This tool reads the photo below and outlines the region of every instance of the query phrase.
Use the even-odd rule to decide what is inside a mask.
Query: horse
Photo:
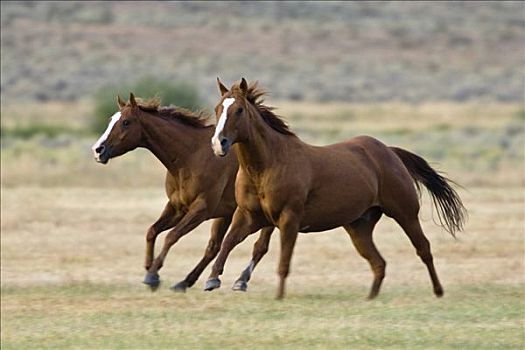
[[[204,113],[195,114],[185,109],[173,106],[161,108],[159,99],[140,100],[131,93],[127,104],[118,95],[117,100],[119,110],[111,117],[107,129],[92,147],[95,160],[106,165],[110,159],[120,156],[139,147],[145,148],[151,151],[167,169],[165,184],[165,189],[168,200],[160,216],[147,230],[146,239],[145,268],[147,272],[143,282],[155,291],[161,284],[158,271],[162,266],[170,248],[181,238],[206,220],[213,219],[210,238],[203,257],[185,279],[171,286],[171,290],[183,292],[195,283],[203,271],[218,253],[224,236],[230,224],[236,205],[234,194],[234,184],[238,166],[237,159],[233,156],[219,161],[213,154],[208,143],[213,133],[213,126],[207,124],[208,115]],[[266,252],[268,244],[273,228],[266,228],[261,234],[254,246],[252,261],[258,262]],[[171,229],[167,235],[161,253],[154,259],[154,247],[157,236],[162,232]]]
[[[205,287],[208,291],[221,286],[220,276],[230,251],[252,233],[263,227],[279,227],[281,248],[278,269],[279,282],[276,299],[283,299],[285,292],[285,282],[290,270],[290,262],[298,233],[317,232],[343,227],[349,235],[359,254],[368,261],[374,276],[368,299],[373,299],[378,295],[385,273],[386,263],[373,242],[373,229],[383,214],[394,219],[405,232],[428,271],[435,295],[440,298],[444,292],[435,269],[430,244],[423,232],[418,217],[420,206],[420,184],[427,188],[437,209],[441,225],[455,237],[455,231],[462,231],[467,212],[458,194],[451,186],[451,181],[438,173],[421,157],[401,148],[389,147],[371,136],[359,136],[346,141],[322,147],[310,145],[300,140],[282,119],[273,112],[273,108],[264,105],[264,91],[255,83],[248,84],[244,78],[228,90],[217,78],[221,97],[215,108],[218,121],[212,140],[213,152],[220,157],[227,157],[232,148],[240,164],[235,186],[237,206],[230,229],[224,240]]]

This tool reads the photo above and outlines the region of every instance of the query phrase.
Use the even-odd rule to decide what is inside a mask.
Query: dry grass
[[[28,101],[24,103],[2,103],[1,109],[2,121],[2,128],[25,127],[35,124],[65,125],[73,129],[79,129],[87,127],[92,114],[93,105],[91,101],[87,100],[77,102],[47,102],[43,103],[39,102]],[[117,105],[115,101],[115,109]]]
[[[292,129],[305,127],[304,123],[308,124],[306,128],[320,128],[319,133],[327,122],[333,127],[335,121],[338,127],[349,130],[353,129],[384,130],[397,130],[401,127],[414,131],[447,126],[454,128],[469,126],[498,127],[504,126],[517,119],[517,115],[523,111],[523,106],[519,104],[493,102],[489,103],[472,102],[468,103],[438,102],[426,102],[418,104],[411,104],[398,102],[372,103],[361,104],[357,103],[333,102],[326,103],[310,102],[274,101],[270,95],[267,102],[271,105],[277,107],[276,112],[290,122]],[[35,123],[67,125],[72,128],[84,128],[88,126],[93,115],[93,102],[87,98],[78,102],[28,102],[21,104],[3,103],[1,107],[2,122],[2,128],[10,128],[18,125],[27,126]],[[115,101],[115,110],[117,105]]]
[[[2,160],[1,233],[2,349],[42,348],[47,349],[171,349],[175,348],[242,349],[327,349],[521,349],[525,344],[523,325],[525,318],[524,224],[523,111],[519,105],[433,104],[409,105],[392,103],[370,105],[273,102],[299,135],[311,143],[326,144],[364,132],[417,152],[442,169],[468,189],[459,191],[471,215],[465,231],[455,240],[434,224],[427,197],[420,217],[434,251],[436,267],[446,290],[443,300],[433,297],[427,272],[405,235],[391,220],[384,218],[376,228],[376,243],[388,263],[387,276],[378,300],[365,302],[372,275],[366,262],[358,256],[344,230],[300,236],[293,259],[287,299],[281,303],[274,301],[279,240],[276,233],[267,256],[257,268],[247,294],[233,293],[229,288],[249,259],[255,234],[232,253],[223,276],[223,288],[208,294],[201,291],[209,269],[186,295],[170,293],[168,286],[183,279],[202,255],[208,238],[209,223],[204,224],[173,247],[161,272],[162,288],[153,295],[141,285],[145,230],[158,216],[164,204],[163,167],[147,150],[133,151],[103,167],[92,160],[90,146],[99,135],[77,137],[67,133],[54,138],[42,136],[24,139],[9,135],[10,127],[30,127],[36,123],[66,126],[70,130],[83,130],[89,123],[91,103],[2,105]]]
[[[410,104],[397,102],[379,103],[374,104],[344,103],[333,102],[327,103],[279,101],[272,103],[278,107],[277,112],[289,120],[292,126],[296,124],[302,128],[306,122],[313,128],[334,127],[334,119],[339,129],[342,125],[344,130],[397,130],[401,128],[412,131],[420,131],[437,127],[442,128],[482,127],[491,128],[501,127],[516,119],[516,115],[524,108],[520,104],[497,103],[478,103],[425,102],[418,104]]]
[[[7,285],[31,285],[43,283],[103,282],[133,283],[140,280],[145,231],[160,213],[165,202],[162,189],[103,189],[57,188],[53,189],[27,188],[4,189],[2,195],[2,284]],[[430,205],[425,202],[420,218],[433,245],[439,270],[443,270],[444,284],[470,282],[523,283],[523,258],[524,198],[519,188],[497,189],[476,188],[461,193],[470,214],[467,230],[455,240],[433,223]],[[341,229],[322,234],[302,235],[294,259],[291,283],[321,285],[326,282],[367,287],[371,277],[366,263],[354,253],[346,233]],[[378,246],[390,263],[386,288],[390,283],[404,285],[414,283],[427,284],[427,276],[423,265],[414,254],[413,249],[402,232],[392,220],[383,218],[378,226],[376,237]],[[205,224],[177,244],[169,256],[162,274],[165,280],[173,282],[184,277],[201,256],[208,239],[209,225]],[[275,285],[276,255],[278,251],[278,238],[273,237],[272,251],[256,274],[255,283]],[[252,244],[246,243],[232,253],[224,280],[231,283],[249,259]],[[419,271],[408,276],[405,271]],[[256,240],[255,234],[249,242]]]
[[[525,182],[525,172],[523,167],[515,166],[525,158],[525,131],[522,106],[516,104],[446,103],[428,103],[416,105],[397,103],[370,104],[328,103],[323,104],[276,101],[269,99],[267,103],[278,107],[277,112],[289,121],[292,129],[305,141],[320,145],[341,141],[360,134],[373,135],[387,144],[403,147],[419,154],[463,185],[472,186],[523,186]],[[93,162],[90,147],[99,135],[88,136],[85,130],[90,123],[92,103],[86,100],[76,104],[64,103],[26,104],[22,105],[2,104],[2,185],[11,187],[20,185],[45,186],[162,186],[164,168],[146,150],[135,151],[111,162],[110,166],[103,168]],[[11,135],[14,129],[32,128],[35,124],[44,125],[60,125],[65,131],[52,139],[33,130],[36,134],[33,138],[18,139]]]
[[[387,276],[378,301],[370,302],[363,301],[372,279],[367,264],[356,253],[344,231],[336,230],[321,234],[302,235],[298,241],[292,265],[288,297],[282,304],[273,300],[277,280],[275,272],[278,250],[278,236],[274,237],[270,251],[256,271],[247,294],[234,293],[228,289],[249,258],[254,235],[231,254],[223,278],[223,288],[212,293],[203,293],[202,286],[209,269],[186,295],[173,294],[167,290],[168,285],[183,278],[201,256],[207,240],[209,225],[205,224],[186,237],[173,248],[161,273],[164,283],[158,293],[152,294],[140,285],[145,228],[156,218],[164,203],[162,189],[4,188],[2,192],[2,348],[60,348],[242,348],[364,348],[434,348],[509,349],[523,347],[524,296],[524,200],[522,188],[493,189],[473,188],[461,194],[471,214],[466,231],[455,240],[433,223],[429,204],[425,201],[421,216],[426,233],[432,243],[437,268],[447,293],[443,300],[433,298],[427,273],[404,234],[391,220],[383,219],[375,232],[377,244],[388,263]]]

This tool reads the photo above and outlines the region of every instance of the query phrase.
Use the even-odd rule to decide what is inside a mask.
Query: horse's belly
[[[314,232],[318,232],[327,231],[341,226],[343,225],[336,225],[332,223],[331,224],[321,225],[320,224],[308,225],[301,226],[299,232],[304,233]]]
[[[329,230],[342,226],[346,225],[354,221],[361,216],[364,211],[369,208],[364,207],[357,211],[350,213],[346,212],[338,213],[305,213],[303,217],[299,226],[299,232],[317,232]]]
[[[362,195],[358,197],[354,196],[336,196],[334,195],[327,198],[319,198],[316,200],[308,201],[305,206],[304,214],[301,221],[300,228],[300,232],[315,232],[328,230],[348,224],[356,220],[369,208],[375,205],[373,195]]]

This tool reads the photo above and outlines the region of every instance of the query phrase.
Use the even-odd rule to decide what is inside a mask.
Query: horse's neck
[[[272,166],[273,162],[280,162],[282,158],[284,150],[288,148],[283,144],[288,141],[292,142],[292,140],[286,140],[285,136],[274,130],[264,122],[261,118],[257,118],[251,125],[250,135],[247,141],[239,143],[236,151],[240,166],[251,176],[256,176],[260,174],[266,169]]]
[[[198,150],[202,148],[206,138],[203,134],[204,129],[200,129],[178,123],[174,121],[165,120],[159,117],[151,116],[147,118],[142,118],[144,147],[150,150],[163,164],[169,171],[173,173],[178,169],[182,168],[188,163],[192,156],[195,157]]]

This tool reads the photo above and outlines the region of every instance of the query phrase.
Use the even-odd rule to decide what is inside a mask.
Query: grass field
[[[417,104],[395,103],[359,104],[347,103],[317,103],[274,101],[270,98],[267,104],[278,107],[277,111],[290,125],[292,130],[307,142],[319,145],[324,145],[364,134],[374,136],[389,145],[403,147],[419,154],[429,160],[431,164],[466,186],[525,186],[525,173],[524,168],[516,165],[525,159],[525,112],[521,104],[485,103],[464,103],[438,102]],[[103,169],[92,160],[90,147],[100,135],[91,134],[89,127],[93,114],[93,101],[87,100],[78,103],[43,103],[1,104],[2,148],[2,186],[14,187],[23,186],[83,186],[96,187],[163,186],[165,168],[146,150],[135,151],[111,162],[110,166]]]
[[[525,107],[523,103],[524,3],[510,1],[441,3],[437,2],[234,2],[178,1],[106,2],[2,1],[1,5],[1,100],[0,107],[1,237],[1,349],[408,349],[525,349]],[[255,234],[233,251],[226,265],[222,288],[211,293],[202,291],[209,268],[186,294],[173,294],[168,287],[186,276],[203,254],[211,223],[205,223],[173,247],[160,273],[163,284],[155,294],[142,285],[146,228],[155,221],[164,205],[164,167],[146,150],[138,149],[103,166],[94,162],[90,147],[100,135],[94,132],[95,104],[120,92],[125,98],[131,89],[138,94],[141,86],[162,94],[182,85],[196,89],[209,111],[218,98],[216,75],[228,85],[239,79],[258,80],[270,93],[267,100],[304,141],[321,146],[364,134],[416,153],[462,186],[459,190],[471,217],[456,240],[435,224],[428,197],[423,195],[422,224],[432,246],[437,270],[445,290],[444,299],[434,297],[427,272],[404,233],[388,217],[380,220],[374,238],[388,265],[381,293],[375,301],[365,301],[373,275],[343,230],[299,236],[284,301],[275,301],[279,240],[276,232],[267,255],[256,269],[247,293],[235,293],[229,288],[250,259]],[[158,78],[170,84],[152,84]],[[157,253],[164,238],[157,240]]]
[[[136,150],[104,166],[94,163],[89,146],[99,137],[90,133],[88,127],[92,111],[89,101],[78,103],[55,103],[14,105],[2,104],[1,196],[1,349],[372,349],[522,349],[525,345],[525,174],[523,169],[525,134],[523,107],[515,104],[391,103],[365,105],[332,103],[322,104],[270,101],[303,139],[315,144],[326,144],[361,134],[373,135],[387,143],[417,152],[466,188],[459,190],[470,215],[466,230],[455,239],[433,223],[434,215],[425,195],[420,219],[433,248],[436,267],[446,292],[443,299],[434,298],[427,272],[405,235],[390,219],[382,218],[375,232],[377,246],[389,264],[380,296],[371,302],[365,300],[372,277],[367,263],[359,257],[344,230],[335,230],[321,234],[300,235],[293,259],[287,298],[281,302],[274,300],[279,239],[274,236],[270,251],[256,269],[247,294],[231,292],[230,287],[249,259],[256,234],[234,250],[226,266],[222,288],[209,294],[202,290],[209,268],[187,294],[173,294],[167,287],[183,279],[202,255],[208,238],[209,223],[204,224],[173,247],[161,272],[162,286],[153,294],[141,284],[143,273],[144,235],[148,226],[157,218],[165,202],[163,186],[164,169],[147,150]]]
[[[123,189],[58,187],[4,188],[2,192],[2,349],[9,349],[183,349],[187,348],[218,349],[232,348],[277,349],[285,348],[342,349],[522,349],[524,344],[525,290],[523,251],[524,201],[522,188],[474,188],[460,192],[471,214],[466,231],[455,240],[434,224],[426,196],[421,216],[426,233],[432,243],[437,268],[445,288],[445,297],[439,300],[433,296],[426,270],[401,230],[388,219],[383,219],[376,230],[377,245],[388,263],[386,280],[379,298],[371,302],[364,300],[372,278],[367,263],[358,256],[344,231],[336,230],[322,234],[301,235],[293,261],[287,298],[281,302],[273,300],[277,279],[275,272],[278,252],[278,238],[273,239],[270,253],[256,270],[247,293],[236,293],[228,289],[249,258],[254,236],[232,253],[223,278],[223,288],[211,293],[201,291],[209,269],[187,294],[173,294],[167,286],[183,278],[202,254],[207,239],[209,225],[205,224],[174,246],[161,273],[164,283],[156,294],[141,286],[144,233],[165,202],[160,188]]]

